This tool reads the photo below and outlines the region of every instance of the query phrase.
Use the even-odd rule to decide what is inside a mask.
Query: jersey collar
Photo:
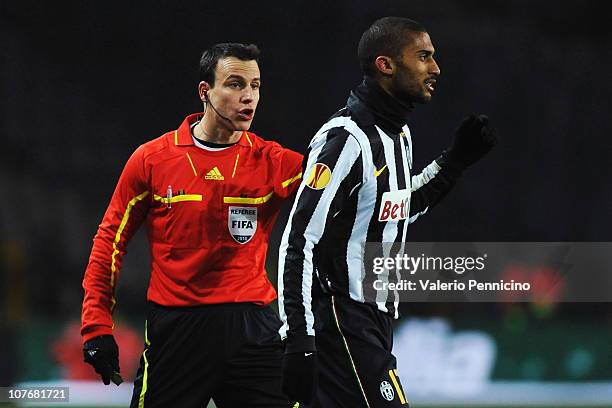
[[[412,104],[404,103],[388,94],[375,80],[368,78],[364,78],[363,82],[352,91],[347,101],[347,106],[355,118],[362,126],[377,125],[383,129],[388,130],[394,133],[399,133],[407,121],[409,115],[413,108]]]
[[[191,138],[190,126],[199,120],[203,117],[203,112],[188,115],[183,121],[177,130],[174,131],[173,138],[174,144],[177,146],[193,146],[194,144],[192,137]],[[253,147],[253,143],[255,138],[253,134],[248,134],[250,133],[244,130],[242,136],[237,144],[246,147]]]

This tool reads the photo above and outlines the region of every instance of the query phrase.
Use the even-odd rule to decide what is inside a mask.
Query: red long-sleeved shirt
[[[168,306],[187,306],[216,303],[249,302],[265,305],[276,299],[276,293],[268,279],[264,268],[269,235],[283,201],[292,196],[301,177],[302,155],[245,131],[237,144],[221,151],[205,150],[194,145],[189,126],[201,118],[202,114],[194,114],[187,117],[176,131],[170,132],[137,148],[126,164],[96,235],[83,282],[84,294],[81,333],[84,341],[103,334],[112,334],[112,313],[116,302],[114,293],[127,243],[141,224],[145,221],[151,252],[151,273],[147,297],[149,301]]]

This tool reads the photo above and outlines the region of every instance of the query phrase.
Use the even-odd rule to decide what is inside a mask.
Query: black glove
[[[95,337],[84,344],[83,353],[84,351],[84,361],[88,363],[94,367],[96,372],[100,375],[105,385],[110,384],[111,379],[118,386],[123,380],[119,374],[120,370],[118,360],[118,347],[112,335],[103,335]]]
[[[282,390],[284,394],[292,400],[307,404],[311,403],[316,379],[316,373],[317,361],[316,352],[311,352],[307,353],[301,352],[284,354],[282,362]]]
[[[457,129],[454,141],[451,147],[445,153],[446,156],[444,160],[448,165],[464,169],[478,161],[496,145],[497,141],[496,130],[489,124],[489,118],[485,115],[470,115],[465,118]]]

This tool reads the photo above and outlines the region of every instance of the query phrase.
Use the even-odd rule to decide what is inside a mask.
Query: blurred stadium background
[[[186,114],[199,110],[196,88],[200,50],[214,42],[255,42],[262,50],[263,94],[252,130],[301,152],[320,124],[344,103],[349,89],[360,81],[355,48],[361,33],[374,19],[387,15],[403,15],[421,21],[431,33],[442,74],[432,104],[416,109],[411,121],[417,168],[426,164],[450,143],[454,127],[467,112],[483,111],[497,124],[502,142],[492,154],[469,171],[443,203],[411,228],[411,241],[611,241],[612,177],[609,107],[612,96],[611,32],[603,1],[415,1],[173,2],[24,2],[0,1],[0,133],[0,185],[3,194],[0,206],[0,386],[36,384],[71,384],[72,406],[125,406],[132,392],[129,384],[104,389],[81,360],[79,324],[82,295],[81,282],[92,239],[123,165],[135,146],[177,126]],[[612,406],[612,305],[608,303],[552,303],[543,304],[406,304],[396,330],[395,349],[405,390],[414,407],[437,406]],[[142,346],[142,329],[146,306],[148,250],[142,231],[131,243],[119,284],[116,325],[124,379],[132,381]],[[278,223],[269,251],[268,272],[276,282],[276,248],[286,215]]]

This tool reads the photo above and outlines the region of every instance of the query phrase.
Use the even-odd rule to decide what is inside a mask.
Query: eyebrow
[[[430,56],[434,54],[435,51],[428,50],[422,49],[417,51],[417,54],[425,54],[426,56]]]
[[[234,74],[229,76],[224,80],[228,81],[226,80],[236,79],[245,80],[245,78],[244,77],[239,75]],[[252,81],[260,81],[262,80],[258,77],[254,78],[253,77]]]

